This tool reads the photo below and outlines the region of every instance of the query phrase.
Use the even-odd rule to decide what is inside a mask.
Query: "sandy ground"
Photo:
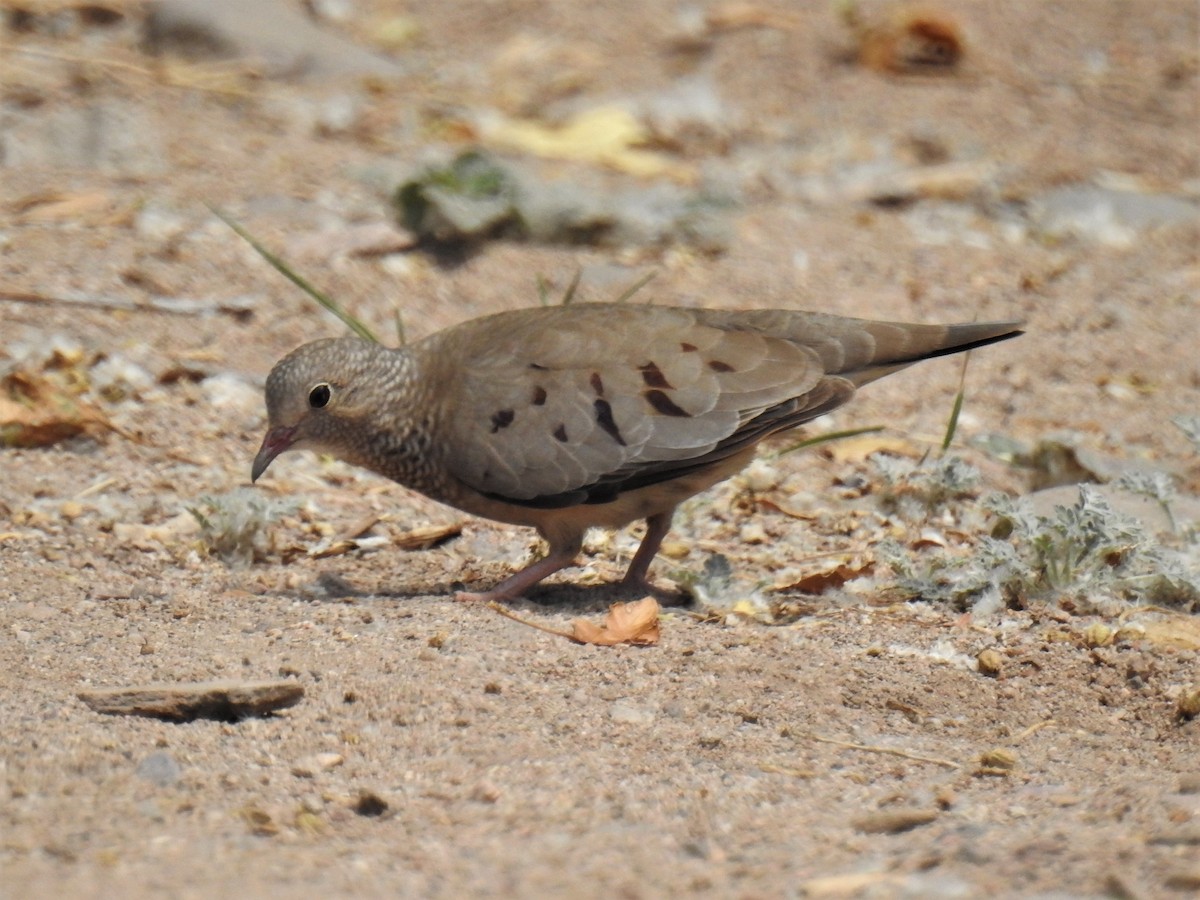
[[[988,612],[895,598],[887,567],[866,565],[885,533],[919,560],[946,545],[965,553],[986,525],[974,496],[1029,491],[1031,477],[971,443],[991,434],[1029,445],[1057,433],[1119,470],[1136,465],[1171,473],[1185,498],[1200,486],[1195,449],[1169,420],[1200,411],[1198,159],[1200,17],[1193,2],[948,3],[965,36],[965,58],[954,73],[884,73],[847,58],[855,41],[827,4],[495,3],[360,4],[322,28],[366,47],[400,32],[384,74],[247,78],[245,62],[158,65],[138,49],[140,13],[108,25],[67,12],[5,32],[0,176],[0,368],[70,380],[117,429],[0,456],[0,896],[284,896],[1183,896],[1200,886],[1200,721],[1178,715],[1179,700],[1199,682],[1194,619],[1052,595]],[[449,598],[456,584],[487,587],[537,548],[528,532],[468,519],[362,472],[301,454],[280,459],[252,495],[278,509],[252,563],[232,564],[206,552],[190,509],[245,487],[263,426],[261,381],[283,352],[342,329],[209,213],[220,206],[385,335],[398,308],[411,338],[485,312],[536,304],[539,275],[557,295],[582,266],[581,300],[608,299],[651,269],[653,302],[729,307],[787,306],[909,320],[1026,319],[1026,337],[973,355],[957,445],[984,478],[969,497],[920,521],[887,509],[873,464],[833,452],[789,455],[690,504],[654,572],[662,579],[722,554],[736,570],[717,612],[668,611],[656,647],[583,647]],[[365,227],[390,235],[385,191],[431,153],[466,146],[482,115],[555,119],[614,100],[683,111],[654,147],[681,173],[719,185],[735,199],[725,251],[490,243],[446,266],[421,252],[349,253]],[[95,714],[75,698],[86,687],[273,677],[299,680],[305,700],[274,717],[183,723]],[[961,367],[939,360],[872,386],[817,431],[881,423],[918,454],[943,432]],[[604,614],[637,530],[591,541],[583,562],[513,608],[552,627]],[[1061,228],[1037,211],[1074,184],[1181,204],[1145,219],[1104,206]],[[785,587],[826,566],[833,550],[863,577],[822,595]],[[423,551],[385,546],[416,527],[462,524],[462,536]],[[372,544],[324,559],[307,552],[377,516]],[[871,203],[880,182],[913,173],[925,180],[894,204]],[[597,165],[543,161],[547,179],[592,178]],[[980,671],[976,655],[990,648],[999,671]],[[961,165],[949,187],[930,167]],[[886,22],[889,8],[862,3],[864,15]],[[739,616],[739,599],[771,598]]]

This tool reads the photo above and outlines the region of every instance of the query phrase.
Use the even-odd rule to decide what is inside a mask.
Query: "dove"
[[[644,519],[647,528],[622,583],[652,591],[648,572],[680,503],[736,473],[750,462],[760,441],[830,412],[850,400],[859,387],[919,361],[978,348],[1022,334],[1018,321],[940,325],[885,322],[782,309],[732,311],[622,304],[590,303],[514,310],[472,319],[395,350],[360,338],[329,338],[302,345],[273,366],[264,387],[269,427],[251,468],[254,482],[284,450],[304,449],[332,455],[471,515],[536,529],[549,545],[548,554],[482,593],[459,592],[459,600],[513,600],[548,576],[574,563],[589,527],[617,528]]]

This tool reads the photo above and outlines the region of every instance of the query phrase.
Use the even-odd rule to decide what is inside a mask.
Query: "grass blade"
[[[832,441],[855,437],[865,434],[880,432],[884,430],[884,426],[870,426],[859,428],[827,433],[802,440],[774,454],[771,458],[776,458],[799,450],[808,448]]]
[[[324,308],[340,320],[361,338],[377,343],[378,339],[363,322],[344,310],[330,297],[322,292],[289,266],[280,258],[268,250],[238,223],[219,209],[210,205],[209,209],[247,243],[267,262]]]
[[[643,287],[656,277],[657,271],[652,270],[632,284],[616,298],[615,302],[619,304],[628,300]]]

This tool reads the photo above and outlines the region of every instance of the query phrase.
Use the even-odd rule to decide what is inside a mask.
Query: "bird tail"
[[[859,387],[920,361],[968,351],[1022,335],[1021,322],[989,322],[948,325],[923,325],[880,323],[862,323],[863,336],[872,339],[866,342],[850,341],[839,373]],[[850,350],[856,345],[859,352]]]

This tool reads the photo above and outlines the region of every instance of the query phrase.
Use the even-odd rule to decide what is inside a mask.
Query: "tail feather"
[[[989,322],[938,326],[920,326],[885,323],[871,323],[864,328],[874,340],[873,352],[854,359],[854,354],[848,354],[845,367],[838,372],[859,387],[920,361],[965,352],[1019,336],[1024,333],[1019,322]]]

